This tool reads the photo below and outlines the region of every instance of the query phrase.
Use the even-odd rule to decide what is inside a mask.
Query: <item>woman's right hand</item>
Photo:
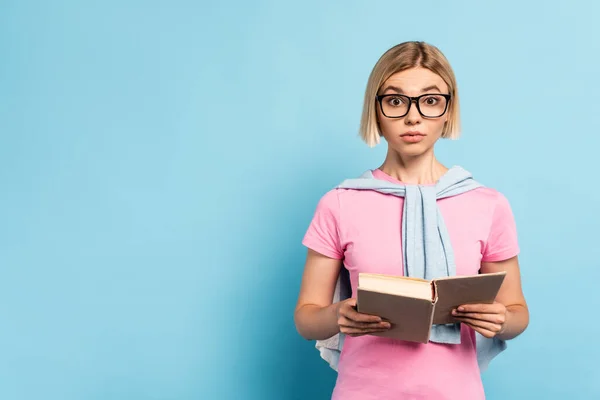
[[[340,332],[353,337],[373,333],[387,331],[391,326],[389,322],[383,321],[380,317],[372,315],[357,312],[355,308],[356,304],[356,298],[350,298],[339,303],[337,310],[337,322],[340,328]]]

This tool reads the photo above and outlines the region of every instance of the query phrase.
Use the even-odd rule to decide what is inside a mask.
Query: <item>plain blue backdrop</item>
[[[439,143],[436,152],[445,165],[462,164],[480,181],[503,192],[511,202],[519,230],[523,287],[531,309],[531,325],[483,374],[488,399],[590,399],[600,397],[600,346],[596,345],[599,268],[598,254],[600,189],[597,184],[600,110],[598,3],[457,2],[343,1],[320,2],[68,1],[0,1],[0,398],[4,400],[279,399],[328,399],[336,377],[311,343],[296,334],[292,318],[306,251],[300,244],[319,197],[340,181],[379,165],[385,154],[385,143],[371,150],[356,136],[367,77],[381,53],[405,40],[424,40],[441,48],[455,69],[461,98],[463,138]]]

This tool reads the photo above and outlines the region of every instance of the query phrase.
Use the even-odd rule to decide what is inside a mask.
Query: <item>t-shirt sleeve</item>
[[[302,244],[307,247],[330,258],[343,259],[343,252],[341,247],[339,223],[340,215],[339,201],[335,190],[331,190],[324,195],[319,201],[311,221],[303,239]]]
[[[513,257],[519,254],[519,249],[516,224],[511,207],[506,197],[498,191],[496,204],[493,213],[489,234],[482,257],[482,261],[487,262],[492,262],[505,260]]]

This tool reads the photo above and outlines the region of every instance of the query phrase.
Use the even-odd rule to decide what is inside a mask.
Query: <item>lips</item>
[[[406,132],[400,135],[403,137],[406,136],[425,136],[424,134],[418,131],[413,131],[415,132],[408,131],[410,132]]]
[[[426,136],[420,132],[414,132],[407,132],[401,135],[400,136],[403,141],[409,143],[413,143],[420,142]]]

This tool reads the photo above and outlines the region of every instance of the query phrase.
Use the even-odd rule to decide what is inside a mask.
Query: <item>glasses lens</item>
[[[394,95],[392,96],[386,96],[381,99],[381,104],[383,112],[387,117],[398,117],[402,116],[406,114],[408,109],[410,100],[406,96],[400,95]]]
[[[425,117],[437,117],[441,116],[444,112],[446,108],[446,104],[447,100],[444,96],[436,95],[428,95],[421,98],[419,102],[419,106],[422,113]]]

